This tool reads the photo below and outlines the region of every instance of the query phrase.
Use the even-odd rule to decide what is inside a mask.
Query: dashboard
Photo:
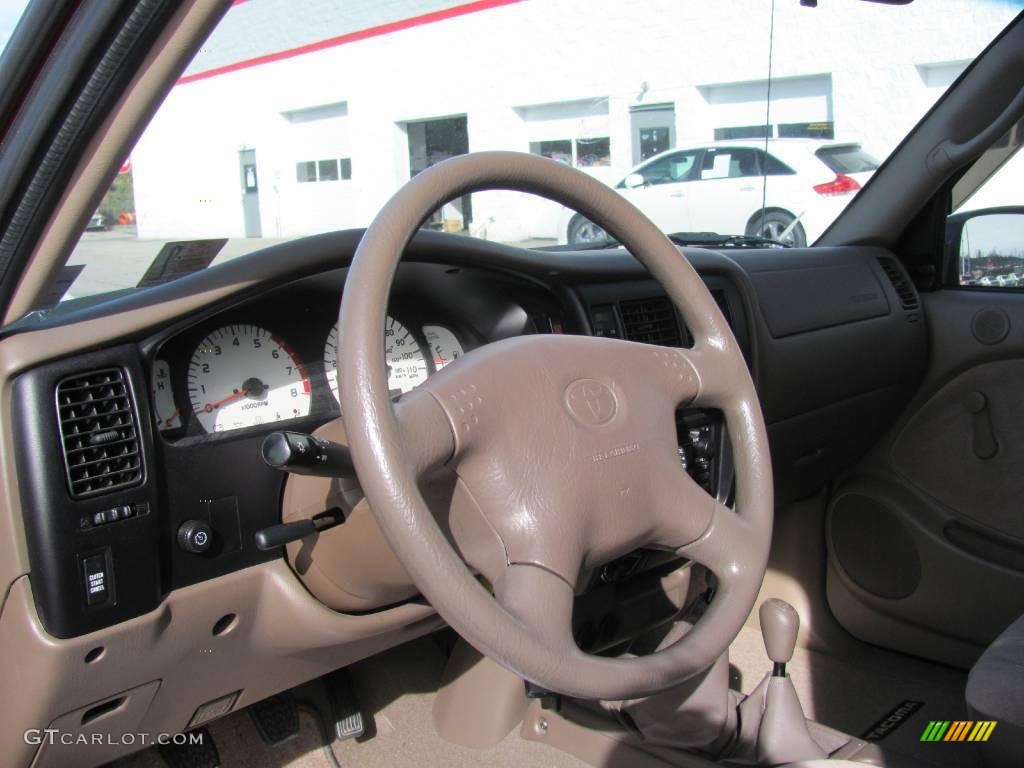
[[[255,534],[281,524],[286,475],[261,461],[261,443],[275,429],[307,433],[339,423],[337,351],[347,342],[336,330],[339,305],[348,269],[361,233],[352,230],[285,243],[151,289],[98,303],[66,303],[35,322],[54,327],[135,312],[155,318],[157,308],[189,300],[194,308],[121,335],[118,342],[44,363],[19,374],[12,388],[15,444],[35,604],[45,629],[56,637],[75,637],[152,611],[172,591],[285,557],[284,547],[258,548]],[[719,253],[696,248],[685,252],[725,315],[752,370],[768,424],[778,497],[794,498],[819,486],[873,442],[910,392],[903,391],[922,361],[924,325],[899,312],[899,298],[880,264],[885,252],[869,249]],[[488,343],[525,334],[578,333],[672,346],[689,346],[689,334],[663,290],[627,251],[524,250],[441,233],[420,233],[408,246],[387,306],[384,339],[391,395],[398,399],[444,367]],[[726,427],[715,411],[685,410],[676,414],[680,464],[698,483],[727,503],[732,492],[732,467]],[[644,553],[591,574],[598,583],[611,584],[661,565]],[[209,527],[215,546],[200,555],[181,546],[180,531],[198,521]],[[359,531],[374,526],[370,517],[339,527],[337,537],[353,537],[353,557],[360,554]],[[811,276],[818,282],[814,297],[792,302],[785,290]],[[862,297],[870,287],[874,301],[851,308],[850,291]],[[877,417],[867,424],[859,413],[867,397]],[[288,553],[289,563],[301,572],[303,553]],[[401,584],[390,594],[416,595]],[[379,562],[366,561],[368,579]],[[886,362],[865,370],[866,361]],[[197,304],[195,296],[217,296]]]

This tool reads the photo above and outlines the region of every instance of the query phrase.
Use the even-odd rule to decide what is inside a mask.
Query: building
[[[755,136],[819,136],[858,140],[878,156],[886,155],[972,59],[1015,16],[1019,2],[935,0],[897,7],[855,2],[824,2],[815,10],[794,0],[777,0],[773,41],[767,34],[771,5],[767,0],[737,0],[728,4],[706,0],[352,0],[346,2],[275,0],[237,0],[173,90],[131,155],[139,238],[284,237],[365,225],[400,184],[438,159],[468,151],[514,148],[569,161],[611,182],[644,157],[679,144]],[[554,236],[559,207],[518,193],[492,192],[453,202],[438,218],[438,223],[502,241]],[[767,107],[769,44],[772,48],[771,111]]]

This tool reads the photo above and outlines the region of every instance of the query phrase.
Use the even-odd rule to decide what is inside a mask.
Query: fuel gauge
[[[175,404],[171,383],[170,368],[166,361],[158,359],[154,361],[152,372],[152,405],[158,430],[163,431],[174,429],[182,426],[180,413]]]
[[[440,370],[464,354],[463,347],[452,331],[445,327],[429,325],[423,327],[423,333],[431,352],[435,369]]]

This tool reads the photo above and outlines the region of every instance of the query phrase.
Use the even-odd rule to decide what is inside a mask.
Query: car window
[[[755,0],[591,0],[584,15],[573,0],[466,2],[459,0],[346,1],[254,0],[233,3],[180,76],[119,169],[116,182],[91,215],[58,281],[71,286],[63,299],[142,287],[278,243],[326,231],[366,227],[387,200],[414,175],[448,158],[482,149],[532,153],[567,165],[629,195],[632,173],[651,186],[702,180],[758,179],[753,185],[691,183],[685,195],[668,204],[656,195],[634,195],[638,206],[665,231],[779,237],[795,248],[813,244],[858,193],[885,158],[978,55],[1018,15],[1021,1],[924,0],[894,7],[864,2],[806,4]],[[423,227],[525,247],[541,247],[602,237],[577,212],[527,194],[499,191],[462,195],[431,214]],[[723,8],[729,8],[729,34],[690,35],[680,48],[678,30],[720,30]],[[644,45],[603,52],[626,34]]]
[[[763,153],[751,148],[731,148],[727,149],[710,149],[704,153],[701,169],[700,178],[704,180],[725,178],[762,177],[762,161]]]
[[[639,171],[644,180],[644,184],[655,185],[681,182],[691,180],[698,155],[697,151],[671,153],[653,162]]]
[[[758,150],[758,156],[760,160],[763,174],[767,176],[780,175],[792,175],[797,172],[777,158],[771,155]]]
[[[956,262],[958,281],[961,286],[976,288],[1024,290],[1024,192],[1021,185],[1024,174],[1024,123],[1019,123],[993,144],[962,177],[953,190],[954,203],[958,205],[947,226],[947,256]]]

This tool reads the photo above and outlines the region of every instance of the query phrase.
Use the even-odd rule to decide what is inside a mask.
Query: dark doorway
[[[673,103],[661,103],[634,107],[630,108],[633,164],[637,164],[675,146],[675,112]]]
[[[255,150],[243,150],[239,153],[245,237],[261,237],[261,230],[258,182],[255,155]]]
[[[411,122],[406,125],[409,145],[410,175],[414,176],[427,168],[451,157],[468,153],[469,149],[467,121],[466,115],[448,118]],[[467,228],[472,219],[471,195],[465,195],[451,204],[461,217],[463,227]],[[452,223],[446,221],[443,212],[439,210],[423,225],[432,228],[453,227]]]

